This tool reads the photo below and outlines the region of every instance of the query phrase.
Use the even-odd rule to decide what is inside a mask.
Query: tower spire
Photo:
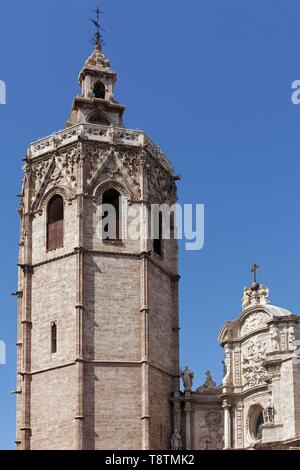
[[[94,36],[92,41],[95,46],[95,48],[101,51],[102,51],[103,40],[102,39],[101,32],[100,15],[103,14],[98,5],[97,10],[93,11],[96,15],[96,19],[91,19],[91,21],[94,25],[96,29],[96,32]]]

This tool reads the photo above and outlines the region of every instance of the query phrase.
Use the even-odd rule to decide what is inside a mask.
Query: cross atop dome
[[[244,310],[249,307],[260,304],[264,305],[269,303],[268,297],[269,295],[269,289],[265,286],[257,282],[257,271],[260,266],[254,263],[250,269],[253,274],[253,281],[250,287],[245,287],[242,300],[242,309]]]
[[[251,272],[253,273],[253,282],[251,286],[251,290],[255,291],[259,289],[259,283],[257,283],[257,277],[256,279],[257,270],[259,267],[259,265],[255,264],[253,264],[251,268]]]

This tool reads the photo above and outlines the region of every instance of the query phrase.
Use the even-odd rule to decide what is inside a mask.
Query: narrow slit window
[[[158,227],[158,237],[153,240],[153,246],[154,252],[160,256],[163,256],[163,239],[162,235],[163,229],[163,218],[161,210],[159,213],[158,222],[159,226]]]
[[[51,325],[51,353],[54,354],[57,352],[57,325],[54,321]]]

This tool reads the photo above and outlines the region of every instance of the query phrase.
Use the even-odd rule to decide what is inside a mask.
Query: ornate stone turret
[[[123,127],[123,115],[125,107],[114,100],[114,88],[116,81],[117,75],[115,71],[111,69],[109,60],[105,56],[99,44],[96,44],[92,54],[89,56],[79,74],[79,81],[81,88],[81,95],[76,97],[73,102],[70,117],[66,125],[67,127],[80,123],[85,123],[102,124],[102,125]]]

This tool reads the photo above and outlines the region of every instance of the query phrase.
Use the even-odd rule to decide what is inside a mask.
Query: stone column
[[[149,399],[149,312],[150,314],[149,303],[148,266],[150,253],[148,250],[148,213],[147,190],[147,186],[145,165],[144,154],[141,155],[140,178],[141,191],[140,208],[140,228],[140,244],[141,276],[140,280],[141,284],[141,307],[140,311],[141,315],[141,349],[142,377],[142,450],[150,450],[150,420],[151,422]]]
[[[185,404],[186,428],[186,450],[191,450],[191,403],[187,402]],[[190,392],[186,392],[185,395],[186,398],[188,396],[186,395],[190,395]]]
[[[25,191],[24,202],[24,211],[22,228],[24,229],[24,246],[22,252],[22,256],[19,265],[22,271],[21,275],[22,277],[23,292],[22,305],[20,314],[21,318],[21,323],[18,328],[21,328],[21,335],[20,340],[22,344],[20,348],[20,353],[22,357],[21,362],[22,391],[21,392],[21,446],[19,442],[17,447],[26,450],[30,450],[31,428],[31,412],[30,408],[31,402],[31,330],[32,326],[31,319],[31,305],[32,277],[33,273],[32,264],[32,214],[30,213],[31,197],[31,193],[30,184]]]
[[[22,410],[21,425],[22,439],[21,450],[30,450],[31,426],[30,406],[31,404],[31,326],[32,328],[31,319],[31,292],[32,270],[31,266],[27,265],[22,266],[24,274],[24,293],[25,295],[24,299],[21,324],[22,334],[22,373],[21,371],[22,379]]]
[[[180,375],[179,371],[180,367],[179,356],[179,335],[180,331],[179,322],[179,292],[178,294],[180,275],[175,275],[172,280],[173,302],[173,325],[172,330],[173,352],[174,356],[176,359],[174,362],[174,368],[173,375],[174,373],[173,388],[173,392],[176,394],[180,388]]]
[[[82,157],[83,153],[83,148],[81,143],[80,145],[80,158],[77,170],[78,191],[77,204],[77,234],[78,232],[77,247],[75,248],[76,256],[76,304],[75,308],[76,316],[76,367],[77,385],[76,414],[75,418],[76,426],[76,450],[84,450],[84,376],[85,372],[84,367],[84,320],[84,256],[83,221],[84,201],[83,194],[83,161]]]
[[[224,401],[223,405],[224,413],[224,449],[231,449],[232,442],[231,441],[231,424],[230,405],[227,401]]]
[[[178,392],[176,392],[173,398],[178,400],[173,403],[173,433],[176,429],[181,435],[181,408],[180,393]]]

